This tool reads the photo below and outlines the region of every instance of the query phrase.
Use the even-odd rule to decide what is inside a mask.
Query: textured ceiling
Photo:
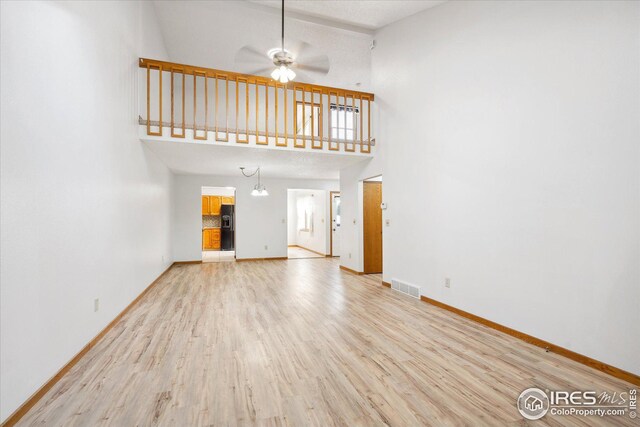
[[[304,19],[305,17],[322,19],[323,23],[339,26],[343,25],[352,26],[355,31],[360,29],[372,31],[396,21],[442,3],[447,0],[297,0],[293,1],[285,1],[285,10],[294,13],[296,17]],[[279,10],[281,6],[281,0],[248,0],[252,3],[267,6]]]

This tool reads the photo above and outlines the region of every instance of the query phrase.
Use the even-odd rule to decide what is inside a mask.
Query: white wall
[[[254,197],[249,194],[256,182],[256,177],[248,178],[243,177],[238,169],[238,176],[175,175],[174,216],[173,256],[176,261],[189,261],[201,259],[201,187],[206,186],[236,187],[236,255],[237,259],[250,258],[263,258],[286,257],[288,244],[287,207],[287,190],[291,188],[302,188],[326,190],[338,190],[338,181],[270,179],[263,176],[262,183],[267,187],[269,197]]]
[[[511,2],[449,2],[386,27],[377,34],[377,46],[373,54],[373,83],[380,112],[378,137],[389,147],[384,158],[384,191],[391,227],[385,227],[384,280],[395,277],[419,285],[427,296],[637,374],[640,374],[640,172],[640,2]],[[444,277],[451,277],[451,289],[444,288]]]
[[[324,190],[304,190],[296,189],[288,191],[288,203],[289,245],[296,245],[325,255],[330,253],[329,243],[330,235],[329,227],[328,223],[330,214],[329,209],[329,192]],[[303,230],[304,218],[304,214],[305,210],[313,213],[313,227],[309,227],[307,231]]]
[[[136,137],[137,56],[167,57],[154,20],[154,11],[147,2],[1,2],[1,149],[1,291],[0,374],[1,382],[0,419],[5,419],[77,353],[171,263],[171,200],[172,174]],[[95,297],[101,299],[99,312],[93,311]]]
[[[363,191],[362,184],[363,180],[380,175],[383,169],[383,160],[385,156],[385,139],[379,138],[384,142],[377,142],[377,154],[372,160],[357,164],[341,170],[340,175],[341,211],[340,264],[348,268],[360,272],[364,271],[363,248]],[[386,237],[386,227],[383,227],[383,244]],[[383,183],[383,200],[385,200],[385,189]],[[383,221],[385,216],[385,211],[383,211]],[[383,257],[383,264],[386,258]]]
[[[288,246],[297,245],[297,198],[296,193],[292,190],[288,190],[287,197],[287,219],[288,229],[287,233],[288,237]]]

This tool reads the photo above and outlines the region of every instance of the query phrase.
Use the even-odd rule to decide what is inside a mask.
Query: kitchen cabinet
[[[232,196],[222,196],[221,199],[221,204],[224,205],[234,205],[234,197]]]
[[[202,215],[220,215],[221,200],[221,196],[202,196]]]
[[[202,215],[209,215],[209,197],[207,196],[202,196]]]
[[[221,201],[221,197],[219,196],[208,196],[209,198],[209,215],[220,215]]]
[[[203,250],[207,250],[220,249],[220,228],[209,228],[207,229],[203,229],[202,234],[202,244]]]

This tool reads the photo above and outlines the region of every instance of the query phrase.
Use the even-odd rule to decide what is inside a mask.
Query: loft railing
[[[327,150],[355,152],[358,145],[361,153],[370,153],[375,141],[372,135],[372,124],[371,120],[374,97],[371,93],[361,92],[297,82],[283,84],[264,77],[148,59],[140,58],[139,67],[146,70],[146,118],[140,118],[140,123],[146,126],[146,135],[203,140],[211,139],[241,144],[272,145],[305,149],[309,141],[311,149],[323,150],[327,142]],[[162,95],[169,91],[169,100]],[[167,133],[162,128],[170,128]]]

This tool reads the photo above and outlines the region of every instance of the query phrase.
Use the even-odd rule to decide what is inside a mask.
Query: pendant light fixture
[[[273,62],[276,67],[271,74],[271,77],[281,83],[287,83],[296,77],[296,73],[290,68],[294,61],[292,57],[284,48],[284,0],[282,0],[281,13],[281,49],[273,54]]]
[[[260,167],[257,168],[254,172],[249,174],[245,173],[245,167],[240,167],[242,174],[246,177],[251,177],[257,174],[258,176],[258,181],[251,192],[251,195],[261,197],[268,196],[269,194],[265,186],[261,184]]]

